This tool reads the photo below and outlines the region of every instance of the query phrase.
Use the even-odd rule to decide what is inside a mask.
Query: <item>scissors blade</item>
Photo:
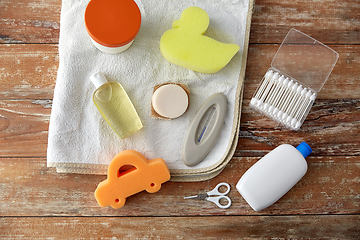
[[[184,199],[196,199],[205,200],[208,196],[208,194],[206,193],[202,194],[200,194],[192,196],[184,197]]]

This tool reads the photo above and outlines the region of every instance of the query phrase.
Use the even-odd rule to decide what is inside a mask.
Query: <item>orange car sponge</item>
[[[235,44],[228,44],[217,41],[209,37],[203,35],[209,26],[209,17],[205,10],[198,7],[188,7],[182,13],[180,19],[173,22],[172,29],[166,31],[162,36],[160,42],[160,49],[163,56],[169,61],[173,63],[192,70],[203,73],[213,73],[217,72],[227,65],[234,55],[239,51],[240,47]]]
[[[139,152],[132,150],[125,150],[125,151],[118,153],[113,159],[109,166],[107,179],[101,182],[98,186],[95,192],[95,197],[98,203],[102,207],[110,206],[116,209],[121,207],[125,204],[126,198],[144,190],[150,193],[156,192],[161,188],[161,184],[169,180],[170,180],[170,172],[164,160],[160,158],[148,160]],[[129,170],[123,171],[123,170],[126,166]]]

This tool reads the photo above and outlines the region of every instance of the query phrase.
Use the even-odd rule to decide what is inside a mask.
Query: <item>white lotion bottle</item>
[[[307,163],[305,159],[312,151],[309,145],[303,142],[296,147],[296,148],[288,144],[282,144],[270,152],[253,165],[250,169],[247,170],[238,182],[236,186],[237,189],[242,196],[255,211],[259,211],[268,207],[277,201],[291,189],[305,174],[307,170]]]

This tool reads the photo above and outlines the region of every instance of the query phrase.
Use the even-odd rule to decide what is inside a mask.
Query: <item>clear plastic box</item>
[[[298,130],[301,126],[308,114],[316,98],[317,94],[321,89],[328,78],[336,63],[339,57],[338,53],[323,44],[303,33],[295,29],[291,29],[286,36],[272,61],[271,66],[268,70],[250,102],[250,106],[255,109],[286,127],[292,130]]]

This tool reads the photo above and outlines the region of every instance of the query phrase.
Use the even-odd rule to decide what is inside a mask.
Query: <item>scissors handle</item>
[[[224,182],[220,183],[212,190],[208,192],[207,191],[208,196],[217,195],[223,196],[229,193],[230,191],[230,185],[227,183]],[[221,186],[226,186],[227,188],[227,190],[226,191],[222,193],[219,191],[220,187],[223,187]]]
[[[216,197],[210,197],[206,198],[206,200],[214,203],[219,207],[225,209],[230,207],[232,202],[230,198],[226,196],[218,196]],[[221,199],[225,199],[227,200],[227,204],[226,205],[222,205],[220,202]]]

